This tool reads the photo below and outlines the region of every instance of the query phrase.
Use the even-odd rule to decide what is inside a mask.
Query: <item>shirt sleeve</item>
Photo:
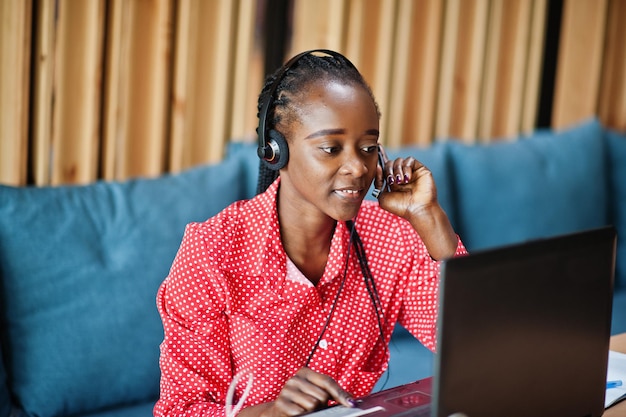
[[[436,332],[437,324],[439,280],[441,265],[441,261],[435,261],[428,253],[423,243],[419,240],[413,266],[410,271],[405,294],[399,316],[399,323],[411,333],[425,346],[432,351],[436,351]],[[467,252],[460,238],[457,235],[457,248],[454,256],[465,256]]]
[[[157,306],[163,322],[164,339],[160,347],[160,363],[161,371],[160,398],[153,409],[156,417],[170,416],[225,416],[226,393],[231,379],[231,357],[226,318],[227,299],[227,287],[215,263],[217,254],[208,248],[207,240],[196,223],[187,227],[183,239],[168,276],[159,289],[157,297]]]

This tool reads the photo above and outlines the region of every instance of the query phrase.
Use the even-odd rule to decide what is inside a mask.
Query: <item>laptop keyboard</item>
[[[335,406],[307,414],[307,416],[318,417],[356,417],[365,415],[384,410],[382,407],[378,406],[372,407],[367,409],[353,408],[342,406]]]

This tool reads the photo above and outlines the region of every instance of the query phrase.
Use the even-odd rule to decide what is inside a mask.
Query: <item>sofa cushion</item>
[[[608,144],[608,154],[611,168],[609,181],[610,187],[611,217],[611,221],[617,229],[618,235],[617,257],[616,268],[616,287],[626,290],[626,134],[622,134],[612,131],[607,131],[606,136]]]
[[[217,165],[195,168],[180,174],[151,179],[137,179],[124,182],[100,182],[87,186],[35,188],[16,188],[0,185],[0,322],[10,390],[14,398],[27,415],[43,417],[84,413],[122,405],[155,400],[158,396],[160,371],[158,365],[159,345],[162,340],[162,325],[156,309],[155,297],[159,285],[167,274],[187,223],[206,219],[243,195],[239,184],[240,164],[229,160]]]
[[[602,127],[595,119],[562,131],[538,131],[534,135],[513,141],[493,143],[489,145],[464,145],[459,143],[451,144],[451,155],[458,208],[457,214],[458,230],[469,251],[602,226],[608,223],[607,171],[605,161],[605,144]]]

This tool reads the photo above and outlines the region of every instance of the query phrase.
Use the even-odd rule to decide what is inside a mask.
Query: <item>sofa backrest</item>
[[[187,223],[205,220],[245,194],[239,180],[242,174],[240,162],[234,158],[216,165],[200,167],[175,175],[167,175],[157,179],[137,179],[125,182],[101,182],[85,186],[46,188],[19,188],[0,186],[0,326],[8,386],[15,403],[25,414],[42,417],[83,413],[156,399],[158,395],[160,373],[158,365],[159,345],[163,336],[155,300],[158,287],[167,274]]]

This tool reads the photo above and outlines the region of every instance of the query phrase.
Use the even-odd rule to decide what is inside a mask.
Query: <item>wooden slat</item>
[[[535,129],[538,113],[541,82],[542,60],[544,49],[544,45],[546,24],[547,0],[533,0],[531,21],[530,36],[528,47],[528,56],[526,68],[524,94],[521,125],[520,132],[524,134],[529,134]]]
[[[6,184],[21,185],[26,182],[28,129],[28,102],[29,92],[28,75],[30,71],[31,1],[15,0],[3,0],[0,5],[0,139],[0,182]]]
[[[434,121],[436,101],[436,92],[439,70],[441,35],[441,30],[443,22],[443,0],[403,0],[398,10],[399,20],[408,15],[410,28],[408,32],[408,48],[401,50],[396,50],[396,58],[395,65],[402,65],[406,67],[403,75],[398,74],[392,78],[393,87],[392,98],[402,97],[391,105],[389,118],[393,118],[389,126],[390,143],[401,145],[426,145],[432,142],[434,133]],[[398,60],[404,55],[406,59]]]
[[[344,52],[349,59],[354,63],[370,86],[373,84],[376,72],[377,48],[377,41],[380,30],[378,23],[378,17],[380,4],[379,0],[351,0],[348,4],[346,20],[346,38],[344,41],[345,48]]]
[[[391,64],[388,86],[389,95],[385,112],[385,117],[382,119],[384,128],[384,138],[387,146],[393,147],[397,147],[403,142],[403,110],[407,95],[407,86],[410,82],[408,78],[410,57],[410,49],[412,42],[412,21],[415,4],[410,0],[406,1],[400,0],[395,11],[395,33],[391,33],[395,38],[392,46],[393,50],[393,61]]]
[[[54,103],[53,96],[55,41],[55,0],[39,0],[36,27],[33,31],[35,38],[33,90],[32,115],[32,140],[33,146],[30,151],[34,164],[32,168],[35,184],[41,186],[50,184],[51,178],[51,166],[50,161],[53,108]]]
[[[287,58],[305,50],[322,48],[326,48],[339,51],[343,50],[345,34],[344,30],[346,14],[346,0],[318,0],[314,1],[304,0],[294,0],[293,5],[293,36],[291,46],[289,50]]]
[[[518,133],[521,125],[524,84],[524,77],[527,64],[528,39],[530,32],[532,2],[524,0],[491,0],[488,29],[486,57],[480,115],[478,137],[484,141],[490,138],[511,137]]]
[[[209,161],[218,161],[223,158],[225,146],[229,133],[232,99],[234,54],[232,48],[235,31],[235,2],[228,0],[218,0],[213,7],[202,1],[205,12],[201,15],[206,16],[213,14],[218,17],[214,31],[203,31],[205,44],[212,45],[213,51],[208,54],[198,49],[197,53],[201,59],[199,66],[204,74],[208,73],[211,83],[207,92],[202,98],[209,98],[207,102],[199,106],[198,122],[203,122],[196,134],[196,140],[203,144],[209,143],[207,158],[195,159],[193,164]],[[209,121],[205,114],[211,115],[214,120]],[[201,42],[200,46],[203,51],[207,49]],[[204,76],[200,72],[199,77]]]
[[[125,158],[120,161],[117,178],[141,176],[154,176],[163,172],[164,166],[168,119],[171,39],[172,25],[172,5],[170,0],[140,1],[128,0],[130,26],[121,64],[127,72],[122,76],[126,82],[121,85],[127,90],[122,106],[126,119],[121,133]]]
[[[247,0],[239,0],[236,22],[236,38],[234,52],[234,60],[232,106],[230,112],[232,116],[228,136],[229,138],[240,139],[256,140],[256,134],[255,130],[257,123],[256,113],[257,103],[257,97],[261,90],[263,79],[262,61],[260,57],[260,45],[254,43],[254,28],[256,7],[255,2]]]
[[[442,67],[443,77],[440,84],[440,94],[442,98],[438,106],[439,113],[436,130],[438,137],[454,137],[469,142],[475,141],[477,133],[485,47],[485,42],[489,2],[485,0],[448,0],[444,28],[444,42],[442,56]]]
[[[173,125],[177,129],[172,131],[174,145],[183,147],[179,162],[172,162],[174,166],[183,168],[202,163],[217,161],[223,157],[225,144],[230,132],[230,111],[232,104],[231,90],[232,92],[234,54],[231,47],[236,33],[234,23],[236,12],[236,3],[226,0],[207,2],[200,0],[193,0],[180,4],[190,9],[179,14],[179,22],[176,42],[177,58],[175,65],[173,91],[174,108]]]
[[[108,13],[106,32],[106,57],[104,69],[103,107],[102,152],[101,156],[102,172],[102,177],[107,180],[111,180],[122,177],[119,172],[121,161],[125,160],[124,134],[126,130],[127,112],[123,106],[126,102],[128,91],[128,71],[124,71],[128,53],[125,49],[128,45],[130,30],[130,3],[125,0],[112,0],[107,3]]]
[[[600,119],[606,127],[626,133],[626,26],[623,21],[626,16],[626,0],[610,0],[608,10],[607,28],[602,73],[602,82],[600,92],[598,112]]]
[[[170,134],[169,159],[169,169],[174,172],[178,172],[183,168],[184,160],[184,151],[187,138],[186,128],[189,111],[187,88],[191,62],[190,49],[190,39],[191,25],[196,22],[191,20],[192,13],[198,10],[192,10],[192,0],[180,0],[177,4],[174,46],[174,56],[172,80],[172,90],[170,106]]]
[[[562,128],[595,115],[597,107],[604,36],[604,27],[607,8],[607,0],[564,0],[559,47],[552,118],[551,124],[555,128]]]
[[[98,175],[97,156],[99,144],[100,107],[102,50],[102,39],[104,16],[103,1],[59,0],[57,4],[58,15],[56,36],[57,44],[55,60],[55,95],[52,144],[53,148],[52,184],[85,183],[94,181]]]
[[[394,31],[396,18],[397,1],[381,1],[379,5],[377,23],[376,23],[379,28],[376,46],[376,53],[375,70],[371,87],[380,107],[382,115],[380,125],[382,143],[388,143],[391,139],[389,133],[389,122],[390,118],[386,116],[386,112],[390,111],[390,106],[391,94],[390,89],[391,85],[393,54]]]

